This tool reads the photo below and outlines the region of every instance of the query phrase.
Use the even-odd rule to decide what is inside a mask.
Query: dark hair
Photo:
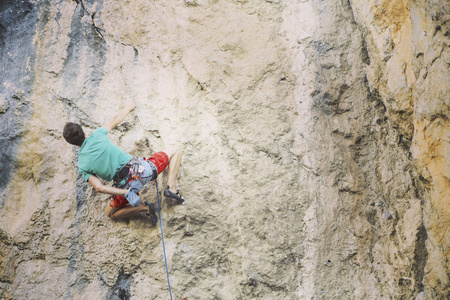
[[[66,141],[71,144],[74,145],[79,146],[81,147],[85,139],[85,135],[83,130],[80,125],[71,122],[67,122],[65,126],[63,131],[63,135]]]

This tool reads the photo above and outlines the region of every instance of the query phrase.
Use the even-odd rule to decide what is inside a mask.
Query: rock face
[[[169,299],[159,227],[152,227],[144,215],[115,223],[103,215],[108,196],[97,193],[77,174],[77,150],[62,139],[62,128],[67,121],[79,122],[88,133],[107,122],[126,100],[134,99],[138,107],[108,136],[132,155],[145,156],[178,143],[183,149],[183,161],[178,184],[188,202],[181,206],[162,200],[162,222],[173,298],[204,299],[447,299],[450,295],[450,205],[450,133],[449,126],[450,2],[434,0],[224,1],[187,0],[183,1],[8,0],[0,2],[0,127],[0,198],[0,299]],[[146,201],[156,202],[156,187],[150,183],[141,195]],[[167,179],[165,173],[158,180],[161,191]]]

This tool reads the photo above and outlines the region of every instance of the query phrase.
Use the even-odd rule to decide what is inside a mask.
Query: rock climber
[[[63,136],[68,143],[79,147],[78,168],[83,178],[91,184],[97,192],[104,193],[112,195],[110,203],[105,208],[105,215],[114,220],[132,216],[144,212],[148,214],[152,225],[156,225],[157,221],[156,210],[156,204],[147,202],[141,203],[138,193],[145,184],[151,180],[155,180],[162,171],[168,167],[168,175],[167,186],[163,193],[166,198],[173,198],[180,204],[184,202],[184,198],[175,187],[177,178],[181,163],[181,150],[177,147],[156,153],[148,159],[141,159],[133,157],[116,145],[107,137],[107,133],[120,124],[131,111],[135,109],[136,105],[133,101],[127,101],[123,109],[120,109],[105,126],[95,129],[87,139],[80,125],[70,122],[66,123],[63,132]],[[100,179],[107,181],[114,181],[113,186],[104,185]]]

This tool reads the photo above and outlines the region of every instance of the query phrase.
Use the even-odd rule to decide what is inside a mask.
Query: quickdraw
[[[130,160],[129,164],[131,165],[129,169],[129,176],[131,180],[141,180],[141,172],[142,172],[139,158],[138,157],[134,157]]]

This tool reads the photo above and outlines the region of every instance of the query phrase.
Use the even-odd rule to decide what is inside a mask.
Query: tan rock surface
[[[181,206],[162,200],[162,220],[173,298],[204,299],[445,299],[449,294],[450,147],[449,114],[449,5],[440,1],[233,1],[186,0],[182,1],[29,1],[0,4],[0,83],[1,169],[0,196],[0,299],[169,299],[159,227],[151,227],[145,215],[114,223],[102,214],[108,196],[96,193],[76,172],[77,151],[62,139],[62,129],[67,120],[81,123],[88,133],[105,123],[129,98],[136,101],[137,107],[109,137],[132,155],[145,156],[178,143],[184,151],[179,187],[188,201]],[[141,194],[146,201],[156,202],[156,189],[150,183]],[[158,180],[161,191],[167,178],[164,173]]]

